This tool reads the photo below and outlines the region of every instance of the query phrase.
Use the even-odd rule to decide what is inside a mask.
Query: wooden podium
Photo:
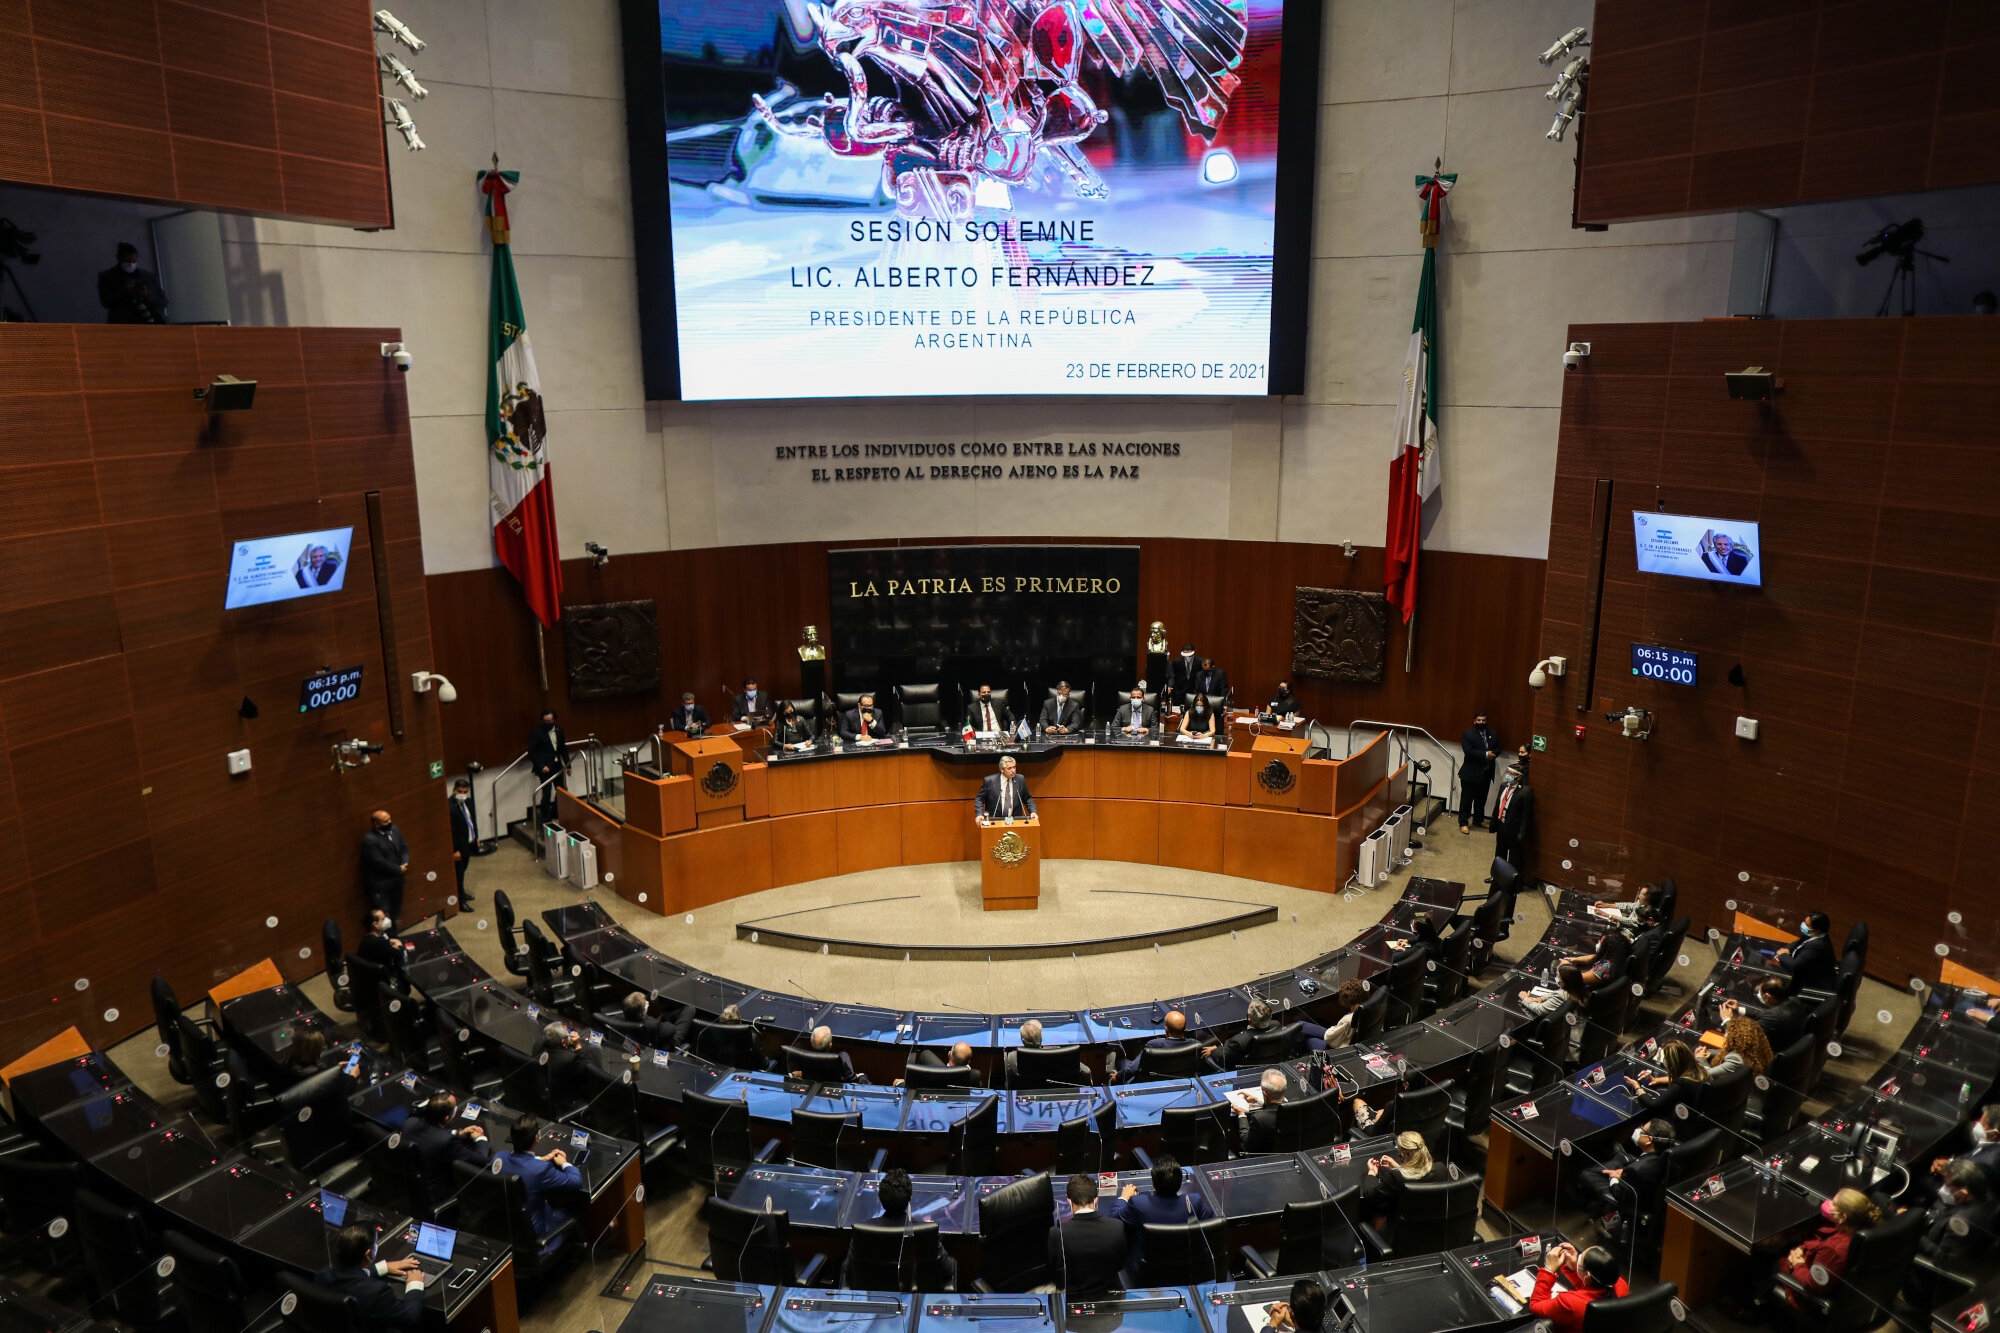
[[[1035,910],[1038,906],[1041,827],[1037,818],[1030,817],[1009,823],[999,822],[980,825],[980,855],[982,870],[982,901],[984,910]]]
[[[1303,737],[1296,739],[1264,734],[1256,738],[1251,748],[1250,803],[1255,806],[1299,810],[1303,759],[1309,743]]]
[[[733,739],[718,737],[674,742],[669,749],[673,774],[694,778],[693,795],[696,827],[701,828],[741,822],[744,816],[743,750]]]

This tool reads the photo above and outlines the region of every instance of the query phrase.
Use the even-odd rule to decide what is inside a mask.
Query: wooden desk
[[[212,1005],[218,1007],[230,999],[284,984],[285,979],[271,959],[267,958],[211,988],[207,995]]]
[[[79,1058],[90,1053],[91,1047],[76,1027],[72,1026],[11,1063],[0,1069],[0,1081],[11,1082],[14,1078],[63,1061]]]
[[[1555,1161],[1529,1141],[1514,1134],[1497,1115],[1488,1122],[1489,1143],[1483,1193],[1490,1204],[1503,1211],[1552,1195],[1556,1182]]]
[[[645,1225],[643,1203],[639,1196],[641,1181],[643,1142],[616,1180],[605,1182],[590,1200],[586,1215],[586,1231],[589,1236],[605,1238],[613,1251],[630,1254],[639,1251],[645,1243]]]
[[[1308,743],[1305,739],[1266,735],[1257,737],[1250,748],[1252,769],[1249,790],[1250,805],[1296,810],[1300,807],[1302,766]]]
[[[1690,1310],[1708,1306],[1733,1285],[1748,1265],[1750,1255],[1669,1201],[1666,1210],[1659,1267],[1659,1279],[1677,1283],[1680,1299]]]
[[[1008,823],[996,822],[980,826],[980,854],[982,870],[982,902],[984,910],[1035,910],[1039,900],[1039,870],[1042,857],[1040,819],[1032,817]]]
[[[446,1324],[451,1333],[519,1333],[518,1304],[511,1257],[478,1292]]]
[[[744,802],[742,775],[744,751],[734,740],[725,737],[678,741],[669,748],[674,776],[693,778],[693,802],[697,828],[741,821]]]

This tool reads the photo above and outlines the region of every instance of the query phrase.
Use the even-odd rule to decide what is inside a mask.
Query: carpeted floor
[[[976,866],[898,868],[789,886],[665,920],[599,889],[593,896],[646,941],[682,960],[736,979],[826,998],[921,1009],[947,1003],[985,1011],[1106,1005],[1237,982],[1309,959],[1351,938],[1385,912],[1411,873],[1462,882],[1477,895],[1493,852],[1491,834],[1460,835],[1450,821],[1438,821],[1411,866],[1374,891],[1327,895],[1201,873],[1108,862],[1050,862],[1044,872],[1044,906],[1038,913],[985,914],[978,909]],[[737,922],[798,911],[907,940],[1067,939],[1113,926],[1143,930],[1214,909],[1214,899],[1274,905],[1278,921],[1214,938],[1062,960],[907,961],[805,953],[736,937]],[[467,878],[477,906],[448,924],[463,946],[496,975],[502,974],[499,945],[490,917],[493,890],[505,889],[523,920],[577,897],[569,886],[546,875],[527,852],[509,842],[478,861]],[[577,1264],[541,1293],[523,1293],[522,1328],[528,1333],[575,1333],[615,1329],[631,1306],[601,1294],[627,1256],[605,1255]],[[1842,1099],[1898,1045],[1917,1015],[1913,996],[1870,981],[1841,1057],[1831,1063],[1814,1106]],[[647,1255],[637,1270],[696,1275],[706,1247],[698,1216],[700,1191],[683,1188],[647,1202]],[[191,1100],[166,1074],[151,1032],[116,1048],[117,1061],[148,1091],[177,1107]],[[1519,921],[1499,954],[1511,959],[1534,943],[1547,921],[1547,906],[1537,895],[1522,896]],[[1705,945],[1691,941],[1674,976],[1683,985],[1707,973],[1713,957]],[[1580,1235],[1584,1219],[1552,1203],[1546,1219],[1521,1219]],[[1659,1019],[1680,998],[1670,986],[1634,1020],[1634,1027]],[[321,1008],[333,1010],[323,976],[304,987]],[[873,898],[896,901],[841,909]]]

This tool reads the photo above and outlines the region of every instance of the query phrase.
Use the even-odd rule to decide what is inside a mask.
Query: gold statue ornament
[[[1163,622],[1155,621],[1150,624],[1150,631],[1147,643],[1147,652],[1151,654],[1165,654],[1168,650],[1168,640]]]
[[[816,626],[809,624],[804,627],[804,641],[796,649],[801,662],[825,661],[826,650],[824,645],[819,641]]]

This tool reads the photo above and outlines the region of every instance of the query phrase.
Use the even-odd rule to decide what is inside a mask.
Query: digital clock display
[[[363,674],[363,666],[331,671],[308,678],[302,682],[299,709],[301,714],[355,700],[359,695]]]
[[[1632,646],[1631,670],[1634,676],[1690,686],[1697,684],[1697,655],[1691,652],[1635,642]]]

